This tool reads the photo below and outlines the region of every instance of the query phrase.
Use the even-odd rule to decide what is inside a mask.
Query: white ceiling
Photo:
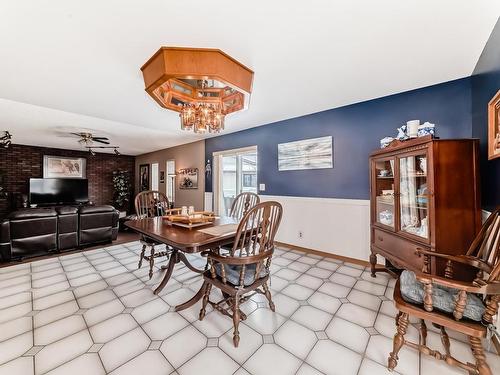
[[[218,47],[255,71],[254,88],[248,110],[227,117],[226,133],[459,78],[470,75],[500,13],[500,0],[461,1],[451,0],[356,0],[269,1],[199,0],[17,0],[0,2],[0,130],[10,130],[16,143],[78,149],[76,139],[61,136],[64,132],[88,129],[109,137],[113,145],[119,145],[123,153],[138,154],[197,140],[202,137],[179,130],[177,114],[163,109],[145,93],[140,67],[161,46]]]

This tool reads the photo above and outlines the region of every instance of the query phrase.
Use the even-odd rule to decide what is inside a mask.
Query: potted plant
[[[131,193],[130,172],[128,171],[119,170],[113,172],[113,183],[114,191],[113,200],[113,204],[120,212],[120,217],[127,215],[127,211],[131,197]]]

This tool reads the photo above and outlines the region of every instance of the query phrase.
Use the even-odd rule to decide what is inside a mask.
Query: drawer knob
[[[379,236],[378,237],[377,239],[381,242],[383,242],[383,237]]]

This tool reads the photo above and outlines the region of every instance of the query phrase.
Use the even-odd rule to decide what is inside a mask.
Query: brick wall
[[[29,178],[43,178],[43,155],[50,155],[74,157],[86,157],[87,178],[89,182],[89,199],[96,204],[112,204],[113,193],[112,172],[116,170],[129,170],[133,188],[134,180],[135,156],[130,156],[98,153],[93,157],[87,152],[19,145],[12,145],[8,150],[0,149],[0,171],[5,173],[5,180],[4,187],[9,194],[9,199],[0,199],[0,218],[12,209],[20,206],[22,194],[28,194],[28,184]]]

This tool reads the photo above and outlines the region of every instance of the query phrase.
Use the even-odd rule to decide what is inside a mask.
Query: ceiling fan
[[[109,144],[111,143],[107,141],[110,140],[106,137],[97,137],[95,136],[91,133],[87,132],[83,132],[77,133],[72,132],[69,134],[75,135],[80,137],[79,143],[85,145],[92,145],[94,141],[100,143],[105,144]]]

